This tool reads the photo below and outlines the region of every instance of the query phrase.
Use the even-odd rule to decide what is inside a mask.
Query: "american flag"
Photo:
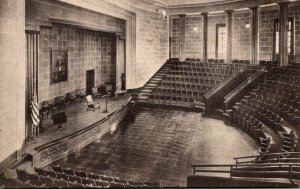
[[[39,105],[38,105],[36,92],[34,90],[33,99],[31,102],[31,116],[33,124],[33,128],[35,128],[39,125],[40,121],[39,114]]]

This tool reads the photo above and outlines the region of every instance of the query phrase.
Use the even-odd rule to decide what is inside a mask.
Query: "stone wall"
[[[200,58],[202,58],[202,52],[203,52],[202,48],[203,44],[202,39],[202,17],[200,16],[196,17],[188,16],[186,17],[185,34],[185,45],[186,43],[185,52],[185,57]]]
[[[93,31],[78,29],[63,25],[55,25],[51,28],[45,27],[41,27],[40,32],[40,42],[39,65],[39,87],[38,85],[39,102],[52,99],[57,96],[63,95],[68,92],[74,91],[75,89],[86,88],[86,71],[95,69],[95,85],[105,84],[103,82],[111,82],[113,78],[111,74],[114,68],[112,60],[112,43],[114,35]],[[51,50],[68,50],[68,81],[51,84],[50,80]]]
[[[233,50],[232,55],[233,53],[233,59],[245,59],[249,60],[250,58],[250,54],[251,36],[251,30],[250,28],[246,28],[246,24],[250,24],[251,22],[251,16],[250,11],[244,11],[242,12],[238,11],[240,12],[235,12],[233,15]]]
[[[137,18],[136,48],[136,69],[135,67],[136,75],[136,87],[142,87],[153,75],[166,61],[169,55],[169,49],[168,28],[167,19],[164,19],[158,14],[142,10],[144,11],[136,13]]]
[[[25,75],[25,24],[25,1],[18,1],[0,0],[0,61],[1,69],[0,73],[1,77],[0,85],[1,89],[0,108],[0,163],[0,170],[3,170],[2,167],[5,163],[9,164],[18,157],[16,151],[22,148],[25,138],[25,80],[26,76]],[[6,161],[2,160],[6,159]]]
[[[180,22],[179,18],[172,18],[172,24],[171,22],[172,27],[171,34],[171,57],[174,58],[179,58],[180,42]]]
[[[250,59],[251,32],[251,28],[245,28],[246,24],[251,24],[251,15],[250,10],[240,10],[233,13],[233,48],[232,57],[234,59]],[[273,51],[273,37],[274,19],[279,19],[279,6],[263,7],[259,9],[259,60],[271,60]],[[202,29],[201,16],[197,15],[186,17],[186,35],[185,33],[186,41],[186,57],[202,57]],[[226,13],[208,14],[208,58],[216,58],[216,24],[226,24]],[[300,6],[289,7],[289,16],[294,17],[295,23],[295,55],[296,61],[300,61]],[[172,39],[172,58],[179,58],[179,52],[180,42],[179,40],[180,32],[179,18],[173,18],[171,35]],[[192,29],[197,27],[197,31]]]

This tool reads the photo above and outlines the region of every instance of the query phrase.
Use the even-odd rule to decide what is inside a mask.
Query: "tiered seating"
[[[277,67],[279,65],[278,61],[274,61],[260,60],[259,63],[259,65],[263,66],[272,67]]]
[[[140,102],[143,102],[148,104],[161,105],[192,108],[198,102],[203,102],[203,95],[204,95],[234,72],[238,70],[242,66],[239,64],[232,65],[234,64],[208,63],[201,63],[199,59],[187,59],[187,61],[181,62],[179,61],[169,60],[154,76],[144,87],[139,95]]]
[[[283,125],[284,120],[292,123],[297,122],[298,124],[300,117],[300,70],[288,68],[269,68],[269,72],[263,82],[259,84],[258,88],[254,89],[239,102],[236,103],[232,110],[228,110],[229,116],[231,121],[240,125],[243,129],[249,133],[248,126],[255,130],[259,125],[267,126],[275,131],[282,139],[282,144],[281,151],[286,152],[293,151],[295,148],[295,137],[290,138],[288,132]]]
[[[58,186],[72,187],[81,188],[85,187],[86,188],[104,188],[117,187],[121,188],[128,187],[162,187],[161,183],[153,182],[137,182],[129,180],[124,179],[120,179],[117,177],[113,177],[102,175],[100,175],[88,172],[74,170],[70,169],[66,169],[58,166],[53,166],[53,171],[47,171],[39,168],[35,168],[36,173],[36,177],[40,178],[40,180],[43,180],[43,183],[53,187]],[[24,172],[26,171],[21,171]]]

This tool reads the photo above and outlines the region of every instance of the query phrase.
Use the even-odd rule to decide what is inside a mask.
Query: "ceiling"
[[[146,0],[146,1],[154,3],[162,6],[173,7],[189,6],[194,5],[199,5],[197,6],[206,5],[212,5],[226,3],[228,3],[242,1],[244,0]]]

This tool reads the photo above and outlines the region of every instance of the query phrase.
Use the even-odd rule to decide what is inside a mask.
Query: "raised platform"
[[[65,112],[67,116],[67,122],[62,129],[57,130],[57,127],[52,124],[51,116],[44,119],[43,124],[44,130],[42,134],[34,141],[24,146],[23,153],[31,155],[33,158],[33,167],[42,167],[59,159],[66,156],[74,151],[83,147],[98,139],[106,133],[115,131],[117,124],[122,121],[129,109],[129,103],[131,99],[130,94],[116,98],[113,97],[108,99],[108,113],[103,113],[105,106],[105,98],[98,100],[100,104],[100,109],[95,109],[95,111],[87,111],[87,103],[85,102],[75,104],[75,106],[71,105],[61,110]]]

